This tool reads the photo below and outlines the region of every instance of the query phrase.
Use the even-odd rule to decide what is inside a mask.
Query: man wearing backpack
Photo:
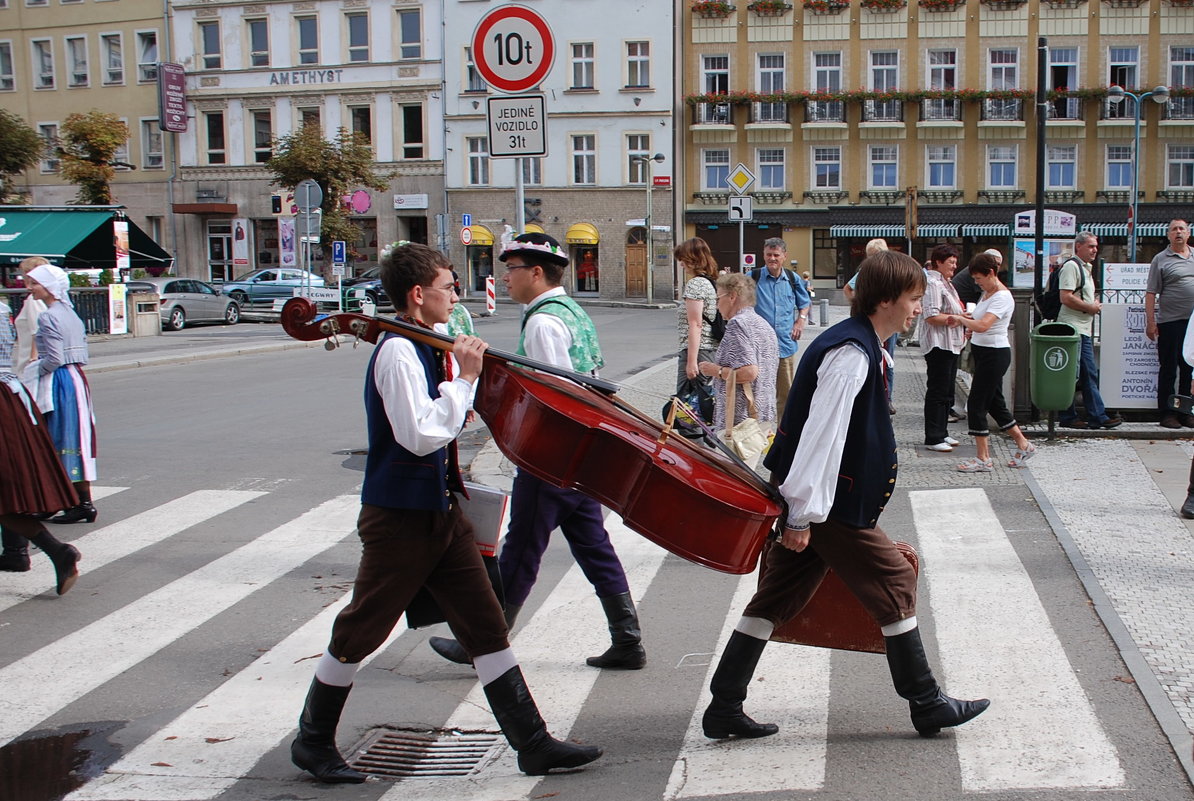
[[[751,274],[757,285],[755,311],[769,323],[776,333],[779,351],[779,362],[776,384],[777,410],[781,415],[793,381],[798,345],[808,318],[811,300],[802,280],[791,270],[786,268],[787,256],[786,244],[782,238],[775,237],[765,240],[763,250],[765,269],[756,268]]]
[[[1092,335],[1094,317],[1101,311],[1101,304],[1096,298],[1091,265],[1096,257],[1098,249],[1098,240],[1094,234],[1084,231],[1077,235],[1074,242],[1074,255],[1065,261],[1058,270],[1061,308],[1056,321],[1071,325],[1081,336],[1081,352],[1079,368],[1078,385],[1082,393],[1086,416],[1085,420],[1079,419],[1074,404],[1059,415],[1060,426],[1083,429],[1114,428],[1122,424],[1122,419],[1117,416],[1112,417],[1107,414],[1098,387],[1098,368],[1094,358]]]

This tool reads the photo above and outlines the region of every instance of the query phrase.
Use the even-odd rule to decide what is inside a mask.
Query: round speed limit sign
[[[487,84],[499,91],[509,93],[523,92],[538,86],[550,72],[555,52],[554,40],[547,22],[535,10],[519,5],[505,5],[491,10],[479,22],[472,38],[472,53],[477,71]]]
[[[461,242],[466,246],[470,245],[472,242],[472,232],[470,227],[465,226],[461,228],[460,237]]]

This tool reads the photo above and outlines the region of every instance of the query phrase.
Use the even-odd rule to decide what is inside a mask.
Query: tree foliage
[[[10,183],[13,177],[36,165],[44,153],[45,143],[36,131],[17,115],[0,108],[0,203],[10,202],[10,197],[13,193]]]
[[[279,138],[275,143],[273,156],[266,166],[275,175],[273,183],[283,188],[292,189],[305,179],[314,179],[323,191],[321,241],[326,250],[332,240],[344,240],[351,246],[357,239],[360,230],[353,224],[345,210],[342,198],[356,188],[366,187],[379,191],[387,189],[389,175],[376,171],[372,148],[364,135],[340,128],[332,141],[325,139],[318,125],[308,124],[296,132]]]
[[[79,186],[78,201],[85,205],[108,205],[112,203],[111,182],[115,176],[114,160],[117,153],[129,140],[129,127],[114,114],[95,110],[84,113],[74,113],[68,116],[62,125],[60,147],[63,178]]]

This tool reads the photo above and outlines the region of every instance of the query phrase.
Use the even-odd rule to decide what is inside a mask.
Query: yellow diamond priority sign
[[[754,183],[756,179],[755,175],[743,164],[739,163],[727,177],[726,182],[727,186],[732,189],[739,195],[744,194]]]

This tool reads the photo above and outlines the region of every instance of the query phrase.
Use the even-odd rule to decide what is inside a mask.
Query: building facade
[[[1194,9],[1182,0],[919,0],[796,0],[792,2],[690,3],[684,9],[683,91],[685,96],[683,195],[685,233],[705,237],[727,267],[738,262],[738,224],[728,224],[726,177],[739,162],[753,172],[754,222],[744,225],[745,251],[759,255],[764,237],[782,235],[801,270],[809,269],[818,286],[839,287],[853,274],[868,238],[881,236],[920,259],[937,242],[954,242],[967,257],[987,247],[1012,248],[1014,215],[1035,203],[1038,37],[1046,37],[1047,121],[1044,154],[1046,206],[1077,215],[1078,227],[1102,234],[1107,261],[1126,261],[1128,202],[1136,160],[1133,148],[1137,110],[1135,100],[1110,101],[1105,90],[1114,84],[1138,93],[1166,84],[1174,97],[1162,107],[1146,100],[1140,110],[1138,261],[1146,261],[1164,245],[1163,224],[1173,215],[1187,214],[1194,190]],[[917,226],[916,237],[906,240],[910,203]]]
[[[673,15],[671,3],[613,0],[603,3],[554,0],[533,3],[533,8],[550,26],[555,48],[554,65],[537,90],[545,96],[547,152],[542,158],[498,158],[490,155],[486,99],[493,94],[472,60],[471,41],[477,20],[496,4],[474,0],[445,0],[446,16],[463,24],[445,27],[445,181],[451,236],[448,248],[469,292],[483,292],[494,267],[504,229],[517,227],[516,169],[523,175],[525,228],[549,233],[569,248],[571,262],[564,283],[577,296],[608,299],[672,299],[674,289],[671,256],[673,145]],[[472,243],[466,247],[458,236],[464,214],[472,215]],[[655,253],[648,254],[648,203]],[[654,263],[650,288],[647,281],[649,260]]]

